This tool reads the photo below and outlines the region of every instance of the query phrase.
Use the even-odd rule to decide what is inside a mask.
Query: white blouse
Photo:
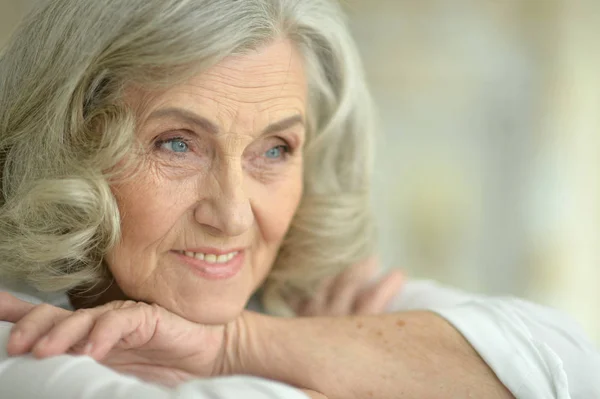
[[[600,398],[600,353],[571,319],[556,311],[513,298],[494,298],[471,295],[426,281],[414,281],[406,283],[390,307],[389,312],[420,309],[432,310],[443,317],[462,333],[517,399],[587,399]],[[277,382],[246,376],[199,379],[182,384],[172,389],[149,383],[115,372],[87,357],[59,356],[42,360],[34,359],[31,355],[9,358],[5,350],[11,324],[0,321],[0,398],[21,399],[37,398],[46,399],[126,399],[135,398],[158,399],[305,399],[306,395],[294,388]],[[45,295],[24,287],[8,286],[0,284],[0,291],[7,291],[20,298],[35,303],[47,302],[62,307],[69,307],[66,294]]]

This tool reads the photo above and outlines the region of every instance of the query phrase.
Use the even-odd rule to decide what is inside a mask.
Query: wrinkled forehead
[[[180,84],[159,92],[145,92],[141,89],[128,92],[127,101],[136,111],[138,117],[143,121],[161,109],[172,108],[182,109],[209,118],[216,124],[227,129],[234,124],[251,129],[256,129],[275,120],[297,115],[305,117],[307,104],[307,84],[305,71],[301,55],[289,41],[281,40],[247,54],[228,57],[213,67],[194,76]]]

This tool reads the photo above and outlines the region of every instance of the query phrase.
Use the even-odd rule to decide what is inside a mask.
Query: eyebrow
[[[215,134],[219,134],[219,128],[212,122],[206,118],[184,109],[180,108],[164,108],[151,113],[147,120],[164,118],[165,117],[172,117],[180,119],[190,124],[195,125],[201,129],[210,133]],[[304,126],[304,120],[302,116],[297,114],[272,123],[262,131],[262,135],[277,133],[288,129],[298,124]]]

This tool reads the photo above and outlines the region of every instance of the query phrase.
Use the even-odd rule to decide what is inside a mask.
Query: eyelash
[[[175,137],[161,138],[157,139],[154,143],[155,150],[160,151],[165,151],[174,156],[183,157],[188,152],[192,149],[191,140],[181,136],[177,136]],[[265,159],[268,162],[287,161],[288,159],[294,152],[291,146],[287,142],[284,144],[280,144],[269,148],[263,155]],[[184,152],[167,151],[162,148],[162,146],[167,143],[174,142],[176,141],[180,141],[186,144],[188,148],[188,151]],[[275,148],[280,148],[282,151],[282,156],[279,160],[267,158],[265,155],[267,151]]]
[[[263,155],[265,159],[269,162],[286,161],[292,153],[292,150],[290,146],[286,144],[279,144],[268,149]],[[266,157],[267,152],[272,150],[275,149],[280,149],[282,153],[281,157],[278,159],[274,159]]]
[[[171,137],[162,139],[158,139],[154,142],[154,146],[156,150],[161,151],[165,151],[162,147],[164,144],[172,142],[179,141],[184,142],[188,147],[188,149],[191,149],[191,141],[184,137],[178,136],[176,137]],[[169,151],[169,153],[177,155],[185,154],[183,153],[178,153],[173,151]]]

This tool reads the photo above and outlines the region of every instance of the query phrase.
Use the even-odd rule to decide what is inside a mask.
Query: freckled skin
[[[136,177],[112,186],[122,217],[122,241],[107,257],[107,263],[120,289],[126,297],[158,304],[190,320],[208,324],[221,324],[233,320],[244,308],[249,298],[264,280],[270,269],[302,196],[302,150],[305,134],[302,122],[271,134],[262,134],[267,126],[296,115],[304,119],[307,99],[305,74],[300,56],[288,41],[280,40],[247,55],[227,58],[214,67],[182,84],[159,93],[130,90],[126,101],[138,114],[137,138],[144,150],[144,166]],[[237,276],[224,280],[207,280],[197,275],[179,261],[172,251],[200,247],[226,249],[245,248],[245,264]],[[217,128],[218,132],[210,132],[179,115],[168,114],[152,117],[162,110],[174,108],[204,118]],[[290,151],[274,160],[264,154],[280,154],[285,146]],[[187,148],[185,153],[174,152],[172,148]]]

